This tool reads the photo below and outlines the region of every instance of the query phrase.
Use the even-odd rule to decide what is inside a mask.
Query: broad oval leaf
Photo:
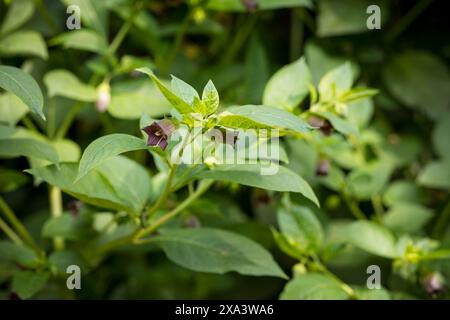
[[[365,251],[382,257],[393,258],[397,256],[396,247],[396,241],[393,235],[389,230],[382,226],[373,222],[365,221],[358,221],[349,225],[346,229],[346,240],[353,245]]]
[[[274,107],[259,105],[246,105],[228,108],[218,116],[218,124],[226,127],[240,129],[270,129],[272,128],[284,131],[293,131],[297,133],[304,133],[309,131],[311,127],[303,120],[288,112]]]
[[[0,156],[5,157],[14,157],[25,156],[33,159],[34,158],[46,160],[58,165],[59,161],[58,155],[56,151],[51,145],[51,144],[33,139],[23,138],[12,138],[10,139],[0,139]]]
[[[18,294],[21,299],[27,299],[32,297],[44,287],[50,277],[50,272],[22,271],[18,271],[13,275],[12,286],[12,290]]]
[[[84,29],[75,30],[64,33],[56,37],[49,42],[50,45],[60,45],[64,48],[76,49],[81,50],[97,53],[104,53],[107,49],[107,44],[105,40],[101,35],[96,32],[92,30]]]
[[[296,247],[301,253],[310,252],[316,252],[320,249],[324,236],[322,226],[312,210],[305,206],[292,205],[291,207],[285,208],[280,208],[277,213],[278,223],[282,233],[286,238],[290,244]]]
[[[383,79],[387,87],[392,94],[405,105],[419,110],[423,112],[433,119],[439,119],[439,117],[448,113],[448,108],[450,100],[450,92],[448,89],[450,86],[450,74],[445,63],[437,57],[429,52],[413,51],[407,51],[399,55],[395,55],[393,60],[386,66],[383,72]]]
[[[32,17],[34,12],[34,2],[27,0],[16,0],[12,2],[8,11],[1,26],[0,34],[6,34],[17,29]]]
[[[45,120],[45,116],[42,111],[44,102],[43,97],[41,90],[39,86],[36,82],[31,76],[20,69],[14,67],[1,65],[0,68],[0,87],[15,94],[17,96],[34,112],[40,116],[41,118]]]
[[[133,80],[117,82],[111,85],[111,102],[107,110],[113,117],[124,119],[139,119],[143,114],[147,114],[154,118],[169,114],[172,108],[168,101],[164,97],[155,85],[145,79],[133,79]]]
[[[349,298],[349,296],[337,280],[327,275],[318,273],[310,273],[296,276],[292,280],[288,282],[280,296],[280,300],[345,300]]]
[[[205,113],[208,115],[214,113],[218,109],[219,105],[219,96],[218,92],[213,83],[210,79],[205,86],[203,90],[202,97],[202,102],[204,103],[205,107]]]
[[[441,118],[435,127],[433,131],[432,139],[433,141],[434,147],[437,153],[442,157],[450,161],[450,144],[448,140],[450,136],[450,115],[448,114]]]
[[[291,111],[302,102],[309,92],[309,88],[312,83],[312,77],[304,58],[303,57],[290,64],[285,66],[276,72],[269,80],[265,88],[263,96],[263,104],[266,105],[284,109]]]
[[[47,47],[44,39],[40,33],[33,31],[18,31],[0,40],[0,55],[9,56],[35,56],[39,57],[43,59],[47,59],[48,57]]]
[[[60,69],[61,70],[54,70],[47,73],[44,78],[44,82],[48,90],[49,97],[60,96],[72,99],[79,101],[89,102],[93,102],[97,100],[97,91],[95,87],[85,84],[78,79],[75,75],[68,71]]]
[[[285,192],[296,192],[301,194],[319,206],[319,202],[314,192],[306,181],[301,177],[289,169],[282,166],[278,166],[278,170],[275,174],[267,175],[260,174],[265,171],[260,164],[237,164],[235,165],[216,165],[213,169],[199,173],[198,177],[223,181],[233,182],[249,186],[270,190]]]
[[[108,160],[75,182],[78,166],[76,163],[63,163],[59,171],[55,166],[39,167],[30,169],[25,171],[50,184],[58,187],[72,196],[90,204],[101,207],[132,212],[141,212],[147,201],[150,197],[152,190],[151,180],[147,171],[142,166],[130,159],[121,156],[117,156]]]
[[[445,161],[434,161],[429,163],[423,168],[418,177],[418,183],[423,186],[434,188],[445,189],[450,189],[450,159]]]
[[[199,229],[167,229],[161,230],[161,235],[155,238],[154,241],[159,244],[166,254],[169,259],[182,266],[200,272],[208,272],[221,274],[232,271],[235,271],[241,274],[257,276],[270,276],[286,278],[285,274],[273,259],[270,253],[257,243],[243,236],[223,230],[204,228]]]
[[[398,232],[409,233],[417,232],[427,224],[433,216],[433,214],[431,210],[423,206],[418,204],[408,203],[396,203],[383,216],[382,220],[383,224],[393,230]]]
[[[78,180],[85,176],[89,171],[98,166],[108,159],[125,152],[139,150],[148,148],[144,140],[130,135],[117,133],[119,134],[112,134],[101,137],[93,141],[85,150],[80,160],[78,175],[76,179]]]

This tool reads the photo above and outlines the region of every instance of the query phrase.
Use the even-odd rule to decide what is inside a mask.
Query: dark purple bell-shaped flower
[[[165,150],[168,144],[168,139],[175,129],[173,122],[167,119],[156,121],[150,125],[142,129],[146,133],[148,134],[148,138],[147,143],[148,146],[159,146],[163,150]]]

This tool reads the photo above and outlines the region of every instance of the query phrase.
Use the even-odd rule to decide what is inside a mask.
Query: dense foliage
[[[442,1],[302,0],[103,0],[16,0],[0,2],[0,263],[0,296],[5,299],[51,298],[68,299],[128,298],[377,299],[449,299],[450,263],[450,89],[448,29]],[[245,146],[240,164],[229,164],[214,151],[235,149],[250,130],[257,139]],[[374,3],[381,8],[381,30],[368,30],[366,8]],[[81,269],[81,289],[69,290],[67,284],[73,264]],[[279,141],[275,154],[251,156],[272,139]],[[184,157],[198,148],[198,136],[207,153],[193,164]],[[77,17],[70,4],[79,7],[81,29],[67,30]],[[379,270],[380,288],[367,287],[369,277]],[[273,164],[278,169],[272,174],[261,173]],[[182,130],[186,133],[177,140],[174,133]]]

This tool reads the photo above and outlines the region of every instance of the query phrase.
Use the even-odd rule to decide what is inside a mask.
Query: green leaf
[[[450,76],[446,64],[437,57],[430,53],[417,51],[407,51],[401,54],[395,55],[393,60],[386,66],[383,72],[383,78],[387,87],[392,94],[405,105],[419,110],[423,112],[433,119],[437,119],[448,112],[448,108],[450,101]]]
[[[258,0],[258,10],[268,10],[284,8],[288,8],[302,6],[311,8],[313,3],[309,0]],[[238,0],[211,0],[207,2],[207,8],[211,10],[224,11],[231,11],[242,12],[246,10],[245,6],[243,5],[242,1]]]
[[[152,83],[149,84],[147,80],[143,79],[136,79],[138,80],[133,80],[118,82],[113,84],[111,90],[111,102],[108,108],[108,112],[114,117],[122,119],[139,119],[144,113],[156,118],[170,113],[171,106],[158,89],[157,86]]]
[[[38,263],[38,258],[34,252],[30,248],[22,246],[17,245],[7,241],[0,241],[0,261],[7,261],[16,263],[25,267],[35,267]]]
[[[325,74],[322,78],[319,83],[318,89],[320,96],[320,101],[332,101],[345,94],[351,89],[354,80],[352,68],[350,63],[347,62],[331,70]]]
[[[383,217],[382,221],[384,225],[395,231],[405,233],[410,233],[420,231],[430,220],[434,216],[431,210],[425,207],[418,204],[404,203],[397,203],[390,208],[390,209]]]
[[[143,139],[133,136],[125,134],[110,134],[94,140],[85,150],[81,158],[79,165],[79,172],[76,180],[80,179],[84,176],[91,170],[95,168],[107,160],[119,154],[131,151],[146,149],[147,147],[145,142]]]
[[[300,104],[309,92],[309,88],[312,83],[311,73],[310,72],[303,57],[290,64],[285,66],[276,72],[269,80],[265,88],[263,96],[263,104],[266,105],[284,109],[291,111]]]
[[[54,148],[57,153],[59,158],[59,162],[75,162],[79,161],[81,154],[81,149],[74,141],[66,139],[56,139],[58,140],[53,140],[48,143]],[[49,161],[40,159],[32,159],[31,162],[32,167],[45,166],[52,164]]]
[[[78,170],[78,165],[75,163],[63,163],[60,170],[53,166],[34,168],[26,171],[37,178],[60,188],[65,192],[82,201],[96,206],[119,210],[124,210],[130,212],[141,212],[152,192],[151,180],[146,170],[139,164],[125,157],[117,156],[108,160],[75,182],[74,183]]]
[[[106,52],[108,46],[105,40],[101,35],[96,32],[92,30],[84,29],[80,29],[67,32],[60,35],[49,41],[49,45],[60,45],[66,49],[74,49],[87,51],[101,54]]]
[[[362,87],[358,87],[347,91],[340,96],[339,99],[340,102],[347,103],[353,102],[364,99],[369,98],[377,94],[379,91],[376,89]]]
[[[317,85],[322,77],[329,71],[345,63],[346,61],[343,57],[334,55],[318,45],[317,41],[311,40],[306,43],[305,48],[305,52],[306,60],[311,71],[314,84]]]
[[[402,180],[391,183],[386,190],[383,195],[383,202],[388,206],[393,206],[397,203],[403,202],[415,203],[421,202],[424,198],[422,191],[419,188],[414,182],[405,180]]]
[[[330,276],[318,273],[307,273],[307,274],[295,276],[292,280],[288,282],[280,296],[280,300],[345,300],[349,298],[348,294],[343,290],[339,282]]]
[[[310,126],[300,118],[286,111],[274,107],[253,105],[247,105],[243,106],[229,107],[218,116],[218,124],[226,127],[238,129],[278,129],[284,131],[290,130],[299,133],[304,133],[310,131]]]
[[[450,161],[448,160],[446,161],[434,161],[428,164],[423,168],[418,177],[417,180],[420,185],[433,188],[444,189],[450,189]]]
[[[27,0],[16,0],[12,2],[8,11],[1,26],[0,33],[3,35],[15,30],[26,22],[33,16],[34,10],[34,2]]]
[[[47,160],[54,164],[59,165],[59,158],[57,153],[53,147],[48,143],[40,141],[34,139],[22,138],[12,138],[10,139],[0,139],[0,156],[5,157],[12,157],[27,156],[25,157]]]
[[[81,254],[75,251],[63,250],[65,251],[55,251],[50,254],[48,258],[48,262],[53,266],[51,267],[56,267],[59,272],[67,276],[67,268],[71,265],[78,265],[82,271],[88,270],[89,266],[87,264],[84,260]]]
[[[5,193],[13,191],[22,186],[28,182],[28,177],[21,172],[13,170],[8,169],[0,168],[0,192],[5,192]]]
[[[319,112],[321,111],[313,112],[313,114],[315,114],[329,121],[335,130],[345,135],[355,135],[355,136],[359,134],[359,130],[358,129],[353,123],[348,120],[341,117],[330,112],[325,111]]]
[[[107,17],[108,13],[105,6],[104,2],[100,1],[92,0],[62,0],[67,7],[71,5],[75,5],[79,7],[81,14],[80,14],[83,24],[95,30],[103,36],[106,37],[107,35]]]
[[[280,208],[277,213],[278,223],[282,233],[290,244],[298,249],[302,253],[317,252],[320,248],[324,236],[321,224],[311,209],[305,206],[300,206],[294,205],[287,208]]]
[[[449,162],[450,158],[450,144],[448,140],[450,136],[450,115],[446,114],[441,118],[433,130],[432,139],[436,152],[442,157],[448,160]]]
[[[147,75],[152,79],[155,84],[160,90],[172,106],[176,109],[182,114],[191,113],[193,110],[190,104],[189,104],[180,97],[175,94],[164,85],[154,74],[150,69],[146,68],[140,68],[136,70]]]
[[[314,192],[306,181],[291,170],[281,166],[279,166],[278,171],[272,175],[261,175],[264,169],[261,165],[243,164],[239,164],[235,165],[218,165],[208,171],[203,171],[198,174],[199,177],[204,178],[237,183],[244,185],[265,189],[283,192],[296,192],[301,194],[319,206],[319,202]]]
[[[45,285],[50,278],[50,274],[47,272],[20,271],[19,271],[14,274],[12,282],[12,290],[18,294],[21,299],[26,299],[30,298],[40,291]]]
[[[36,82],[31,76],[20,69],[13,67],[0,65],[0,87],[15,94],[17,96],[34,112],[40,116],[41,118],[45,120],[45,117],[42,110],[44,102],[43,100],[43,96],[38,84]]]
[[[245,81],[246,101],[253,104],[259,104],[261,103],[265,87],[270,77],[269,63],[265,48],[257,36],[253,36],[250,41],[246,52],[245,63]]]
[[[391,300],[391,297],[389,293],[386,289],[382,288],[378,289],[370,289],[362,287],[355,287],[357,288],[353,288],[355,292],[356,297],[360,300]]]
[[[196,90],[191,86],[182,80],[172,75],[171,76],[171,90],[175,95],[179,97],[188,104],[192,106],[194,101],[194,98],[199,98],[199,96]]]
[[[379,161],[362,166],[356,169],[351,172],[348,176],[347,182],[349,187],[350,191],[355,198],[362,200],[367,200],[371,198],[374,194],[380,193],[388,181],[392,173],[393,168],[390,164]]]
[[[48,72],[44,77],[44,82],[48,90],[49,97],[60,96],[79,101],[89,102],[93,102],[97,100],[97,91],[95,87],[85,84],[78,79],[77,77],[67,70],[60,69]]]
[[[257,243],[243,236],[226,231],[215,229],[202,228],[200,229],[167,229],[161,230],[161,235],[153,240],[160,245],[170,260],[186,268],[201,272],[217,273],[221,274],[232,271],[235,271],[241,274],[257,276],[271,276],[285,278],[287,277],[273,259],[270,253]]]
[[[390,231],[384,227],[373,222],[365,221],[358,221],[350,224],[346,229],[346,233],[345,235],[347,242],[363,250],[378,256],[389,258],[393,258],[397,256],[396,247],[396,240]]]
[[[213,83],[210,79],[205,86],[203,90],[202,97],[202,101],[204,104],[206,109],[205,112],[206,115],[209,115],[217,111],[217,110],[219,106],[219,96],[218,92]]]
[[[29,110],[26,104],[15,95],[9,92],[4,93],[0,95],[0,123],[5,123],[11,126],[16,126],[17,122],[25,116]]]
[[[91,230],[92,221],[83,216],[79,216],[75,217],[70,214],[62,214],[64,215],[47,220],[42,229],[42,236],[48,238],[57,237],[61,237],[68,240],[77,241],[88,239],[89,233],[92,229]]]
[[[5,56],[22,56],[22,55],[26,56],[30,55],[39,57],[45,60],[48,58],[48,54],[46,44],[44,39],[40,33],[33,31],[18,31],[4,38],[0,39],[0,55]]]

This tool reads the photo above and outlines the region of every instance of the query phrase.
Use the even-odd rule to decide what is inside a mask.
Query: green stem
[[[52,218],[57,218],[61,216],[62,214],[62,195],[61,191],[62,190],[57,187],[53,186],[50,187],[49,195],[51,214]],[[64,249],[65,245],[64,240],[62,237],[54,237],[53,240],[54,248],[59,251]]]
[[[30,116],[27,116],[23,117],[21,121],[22,121],[23,125],[30,130],[35,132],[39,132],[39,131],[32,121],[29,117]]]
[[[162,225],[164,224],[186,208],[194,201],[198,198],[205,192],[209,189],[213,182],[212,180],[205,180],[201,182],[197,189],[194,193],[190,195],[174,209],[161,217],[153,223],[150,226],[139,231],[135,237],[135,241],[136,241],[148,234],[150,234],[156,230]]]
[[[356,299],[356,295],[353,289],[347,284],[338,277],[325,266],[315,254],[312,257],[314,261],[314,264],[324,273],[328,275],[334,279],[339,283],[341,287],[352,299]]]
[[[32,248],[37,250],[38,248],[35,243],[33,239],[25,227],[17,217],[15,214],[2,197],[0,195],[0,209],[16,231],[21,237],[24,242]]]
[[[16,244],[20,246],[23,246],[23,242],[20,238],[14,231],[14,230],[10,228],[8,224],[1,218],[0,219],[0,229],[2,229],[7,236]]]
[[[371,199],[372,205],[375,211],[376,217],[379,222],[381,222],[384,214],[384,208],[383,208],[381,196],[378,194],[376,194],[371,197]]]
[[[433,238],[440,238],[443,234],[445,231],[445,229],[450,221],[450,202],[449,200],[441,213],[438,218],[433,228],[432,233]]]
[[[293,61],[297,59],[301,56],[303,38],[304,32],[304,28],[302,23],[298,15],[296,13],[294,8],[292,11],[291,9],[291,22],[290,45],[290,60]]]
[[[163,74],[167,74],[175,59],[183,41],[186,34],[194,11],[190,9],[184,18],[181,24],[176,33],[174,42],[168,53],[164,63],[162,65],[161,70]]]
[[[52,139],[54,137],[56,129],[56,107],[53,99],[49,99],[48,108],[47,130],[47,134],[50,139]]]
[[[152,218],[153,216],[156,212],[159,207],[165,202],[168,197],[169,196],[173,180],[175,176],[178,165],[173,165],[169,173],[164,189],[162,193],[156,202],[155,202],[153,206],[148,209],[144,217],[144,222],[148,219]]]
[[[345,192],[342,193],[345,202],[353,215],[356,219],[361,220],[365,220],[367,219],[363,212],[360,209],[353,199]]]
[[[227,48],[220,63],[220,66],[225,66],[231,62],[232,62],[235,57],[238,53],[241,48],[245,43],[253,28],[257,20],[257,14],[253,14],[248,17],[245,17],[244,23],[242,27],[238,29],[236,35],[231,43]]]
[[[387,34],[386,39],[386,43],[392,43],[400,34],[404,32],[413,21],[431,4],[433,0],[422,0],[417,2],[415,6],[404,16],[399,20]]]

